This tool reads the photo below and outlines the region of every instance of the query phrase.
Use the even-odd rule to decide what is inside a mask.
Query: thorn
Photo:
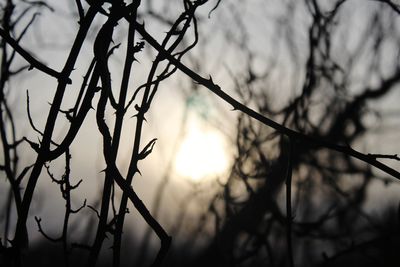
[[[37,152],[39,152],[39,148],[40,148],[38,144],[31,141],[26,138],[23,139],[27,142],[28,142],[32,149],[33,149]]]

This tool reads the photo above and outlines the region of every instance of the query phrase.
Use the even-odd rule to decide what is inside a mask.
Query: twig
[[[30,27],[33,23],[35,19],[41,13],[34,13],[30,21],[27,24],[19,36],[16,40],[17,43],[21,43],[20,42],[24,36],[27,32]],[[9,60],[8,61],[10,66],[17,52],[15,51],[17,50],[13,50]]]
[[[380,158],[383,159],[392,159],[398,161],[400,161],[400,157],[398,157],[398,154],[389,155],[385,154],[369,154],[371,153],[367,154],[369,156],[375,159],[375,160]]]
[[[46,234],[43,230],[41,224],[41,218],[36,216],[34,217],[39,229],[38,230],[45,238],[53,242],[59,242],[61,239],[61,237],[57,238],[53,238]]]
[[[30,111],[30,103],[29,92],[30,91],[26,90],[26,108],[29,122],[34,131],[35,131],[41,136],[43,136],[43,133],[39,130],[38,130],[33,121]]]
[[[289,258],[289,262],[291,267],[294,267],[293,251],[292,234],[292,216],[291,193],[292,187],[291,189],[292,181],[292,165],[293,149],[293,145],[292,141],[289,137],[288,139],[289,145],[288,168],[287,166],[286,188],[286,223],[287,233],[286,231],[287,237],[287,241]],[[281,152],[284,153],[286,152]]]
[[[97,217],[100,218],[100,214],[99,213],[94,207],[90,205],[86,205],[86,207],[87,207],[96,213]]]
[[[65,77],[59,72],[53,69],[48,67],[39,61],[37,60],[29,53],[20,46],[17,41],[10,36],[4,29],[0,28],[0,36],[16,51],[27,61],[32,65],[29,69],[36,68],[41,71],[51,76],[57,78],[55,79],[65,81],[70,85],[71,81],[69,77]]]
[[[212,17],[211,16],[211,13],[217,9],[221,1],[222,0],[218,0],[214,7],[210,10],[208,14],[208,18]]]
[[[70,212],[71,213],[75,214],[77,213],[85,207],[86,207],[86,205],[87,199],[85,199],[83,204],[78,208],[74,210],[75,209],[71,209]]]
[[[75,0],[77,7],[79,16],[79,20],[80,22],[83,18],[84,16],[84,10],[82,4],[80,0]]]

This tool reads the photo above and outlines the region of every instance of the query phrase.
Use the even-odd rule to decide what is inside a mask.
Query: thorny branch
[[[392,168],[367,155],[357,151],[348,146],[344,146],[331,143],[328,141],[301,133],[288,128],[266,117],[236,100],[227,93],[222,90],[219,86],[215,84],[211,77],[207,79],[201,76],[189,68],[170,54],[145,30],[144,26],[136,21],[136,26],[138,31],[149,44],[151,45],[160,53],[179,69],[195,81],[207,88],[232,106],[234,110],[238,110],[266,125],[285,135],[304,146],[306,146],[311,149],[319,147],[324,147],[342,153],[349,155],[367,163],[379,169],[400,180],[400,173]]]
[[[400,173],[378,160],[387,159],[400,161],[399,155],[367,154],[356,151],[348,145],[340,145],[338,140],[307,134],[299,127],[285,126],[291,114],[299,122],[306,117],[306,103],[303,98],[312,94],[317,84],[315,57],[321,52],[326,60],[333,64],[333,69],[340,69],[328,56],[330,43],[325,40],[326,49],[318,52],[321,37],[330,38],[326,25],[334,21],[335,12],[345,1],[336,1],[333,11],[324,15],[316,1],[307,1],[307,8],[314,19],[309,32],[310,49],[305,82],[302,95],[286,108],[284,123],[280,123],[240,102],[224,91],[210,78],[205,78],[181,62],[183,56],[198,43],[199,35],[195,13],[197,8],[208,1],[183,1],[184,11],[176,20],[165,19],[150,9],[149,14],[167,24],[170,28],[160,45],[138,20],[142,17],[137,14],[140,0],[127,4],[123,1],[86,1],[89,6],[86,12],[81,0],[75,0],[80,26],[62,72],[54,70],[38,60],[20,45],[20,41],[36,18],[35,13],[17,39],[13,37],[12,24],[0,26],[3,51],[0,104],[0,120],[4,162],[0,166],[0,171],[5,172],[11,186],[8,201],[14,196],[18,218],[16,234],[11,243],[15,250],[15,265],[21,265],[23,242],[27,238],[26,223],[34,191],[43,167],[47,169],[48,175],[58,186],[65,203],[65,211],[61,237],[54,238],[45,233],[41,224],[42,218],[35,217],[39,232],[47,239],[54,242],[62,242],[66,266],[70,265],[69,258],[70,251],[68,234],[70,216],[86,207],[94,211],[98,222],[96,234],[92,246],[80,246],[89,250],[88,266],[94,266],[100,254],[106,234],[110,233],[113,237],[113,266],[120,266],[122,232],[129,199],[162,243],[152,266],[160,266],[170,248],[172,238],[152,215],[131,185],[135,175],[139,173],[138,163],[152,154],[157,138],[152,139],[143,145],[143,127],[148,112],[161,83],[179,69],[193,81],[207,88],[237,110],[273,129],[282,136],[278,163],[271,164],[258,145],[277,137],[275,133],[259,139],[260,131],[251,125],[238,134],[237,144],[239,148],[238,165],[245,162],[254,148],[263,168],[270,165],[275,178],[273,188],[261,187],[255,190],[250,179],[263,179],[271,173],[260,173],[258,169],[249,171],[239,168],[235,172],[241,178],[249,197],[247,202],[235,199],[229,191],[229,185],[225,185],[226,214],[231,218],[221,235],[228,240],[234,240],[234,236],[229,236],[236,223],[245,225],[248,236],[244,239],[247,246],[253,241],[266,247],[269,260],[273,263],[270,240],[254,232],[256,223],[262,220],[266,210],[270,211],[273,217],[267,219],[269,227],[273,221],[286,226],[287,247],[290,265],[294,266],[294,247],[292,235],[306,233],[346,211],[333,205],[327,208],[315,221],[301,222],[293,219],[295,197],[292,183],[293,173],[299,157],[307,152],[326,148],[356,158],[400,179]],[[58,84],[43,132],[36,127],[31,116],[28,90],[26,108],[28,120],[31,127],[43,139],[36,143],[29,141],[27,137],[17,140],[10,110],[5,98],[4,85],[9,76],[17,74],[27,68],[35,68],[57,79]],[[96,107],[96,122],[103,141],[103,155],[105,162],[103,191],[99,199],[100,209],[85,203],[79,207],[73,210],[71,203],[71,192],[81,184],[81,179],[75,186],[70,183],[70,147],[81,128],[90,110],[94,99],[98,101]],[[92,23],[97,15],[104,16],[105,21],[97,33],[93,46],[93,59],[85,75],[72,108],[65,110],[61,109],[67,84],[71,84],[70,77]],[[341,115],[328,132],[332,135],[342,131],[348,114],[358,112],[365,101],[387,94],[400,79],[400,71],[382,81],[378,88],[368,88],[346,105]],[[128,100],[128,89],[136,53],[142,52],[145,42],[141,41],[135,44],[135,33],[139,33],[157,52],[146,81],[134,91],[132,97]],[[115,30],[124,17],[129,26],[126,54],[120,88],[115,90],[108,62],[120,44],[110,48]],[[141,102],[134,106],[136,125],[129,165],[126,175],[121,174],[116,164],[120,147],[124,118],[129,108],[134,104],[139,93],[143,93]],[[27,141],[38,155],[35,164],[26,166],[17,177],[17,147],[23,140]],[[331,181],[331,187],[344,198],[349,197],[332,178],[332,172],[341,172],[335,166],[330,169],[311,158],[303,161],[311,165]],[[59,145],[53,140],[53,134],[58,117],[62,114],[66,116],[69,128]],[[272,196],[283,181],[286,181],[286,217],[282,212]],[[65,154],[65,172],[58,180],[50,171],[50,162]],[[12,72],[9,68],[17,52],[31,65],[23,66]],[[215,197],[208,210],[216,216],[216,230],[223,227]],[[244,262],[259,253],[260,245],[236,258],[238,263]],[[367,182],[363,182],[356,198],[347,201],[357,208],[365,192]],[[115,206],[117,197],[114,181],[123,192],[118,210]],[[20,191],[21,183],[30,170],[30,175],[22,198]],[[113,128],[106,117],[109,109],[116,112]],[[348,162],[346,172],[359,173],[361,169]],[[192,25],[194,39],[188,46],[185,39]],[[6,117],[11,123],[12,138],[4,129]],[[22,1],[30,4],[48,7],[44,1]],[[383,1],[398,13],[398,5],[390,1]],[[257,78],[249,67],[248,83]],[[218,0],[208,14],[209,18],[222,1]],[[12,55],[7,57],[6,44],[12,48]],[[283,151],[285,141],[289,142],[289,153]],[[243,208],[236,210],[229,207],[232,202]],[[226,250],[233,249],[233,242],[228,242]],[[330,70],[320,68],[327,78]],[[104,3],[112,7],[107,12],[103,7]],[[6,238],[10,229],[7,222],[5,233]],[[21,19],[30,9],[26,9],[17,20]],[[159,68],[166,61],[166,65],[160,73]],[[371,175],[368,168],[364,172],[365,176]],[[255,140],[250,140],[249,135],[257,136]],[[367,215],[357,210],[368,221]],[[243,148],[247,142],[251,143],[248,148]],[[120,93],[118,98],[114,96],[115,91]],[[267,229],[266,233],[273,231],[272,227]],[[73,242],[72,247],[80,247]],[[7,210],[7,219],[11,217]],[[99,98],[94,97],[99,91]]]
[[[0,28],[0,35],[8,44],[12,46],[14,50],[18,52],[26,61],[31,64],[29,70],[35,68],[51,76],[56,78],[58,80],[63,80],[67,82],[65,83],[71,83],[71,81],[68,77],[64,77],[62,73],[55,70],[46,66],[46,65],[36,59],[28,52],[19,45],[17,41],[12,38],[4,29]]]

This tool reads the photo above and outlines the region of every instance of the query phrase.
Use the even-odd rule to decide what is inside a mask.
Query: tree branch
[[[20,46],[17,41],[10,36],[4,29],[0,28],[0,36],[16,51],[27,61],[32,65],[29,69],[36,68],[41,71],[51,76],[56,78],[58,80],[63,80],[67,82],[69,84],[71,84],[71,80],[67,77],[65,77],[59,72],[53,69],[48,67],[39,61],[37,60],[29,53]]]
[[[358,159],[375,167],[400,180],[400,173],[392,168],[363,153],[357,151],[348,146],[333,144],[326,140],[301,133],[288,128],[278,123],[271,119],[266,117],[236,100],[229,95],[213,82],[212,78],[207,79],[196,73],[170,54],[146,31],[143,25],[135,21],[135,25],[137,30],[148,43],[180,70],[191,78],[196,82],[205,87],[218,96],[233,107],[234,110],[239,110],[244,113],[262,123],[289,137],[294,141],[298,142],[310,149],[321,148],[327,148],[338,152],[343,153]]]

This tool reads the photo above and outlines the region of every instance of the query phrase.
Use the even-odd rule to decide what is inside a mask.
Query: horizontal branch
[[[51,76],[56,78],[58,80],[66,80],[70,85],[71,81],[68,77],[64,77],[61,73],[47,66],[36,59],[28,52],[20,46],[16,40],[9,35],[4,29],[0,28],[0,36],[19,54],[31,65],[29,69],[35,68]]]
[[[201,76],[189,68],[169,53],[145,30],[144,26],[136,21],[135,24],[136,29],[146,41],[162,55],[162,56],[168,60],[180,70],[192,79],[199,84],[204,86],[232,106],[234,110],[239,110],[256,120],[276,130],[276,131],[289,137],[294,141],[301,142],[301,145],[311,148],[321,147],[326,148],[351,156],[367,163],[375,167],[400,180],[400,173],[392,168],[380,162],[374,157],[357,151],[348,146],[338,145],[317,137],[310,136],[290,129],[266,117],[231,97],[230,95],[225,92],[217,85],[213,81],[211,77],[207,79]]]

